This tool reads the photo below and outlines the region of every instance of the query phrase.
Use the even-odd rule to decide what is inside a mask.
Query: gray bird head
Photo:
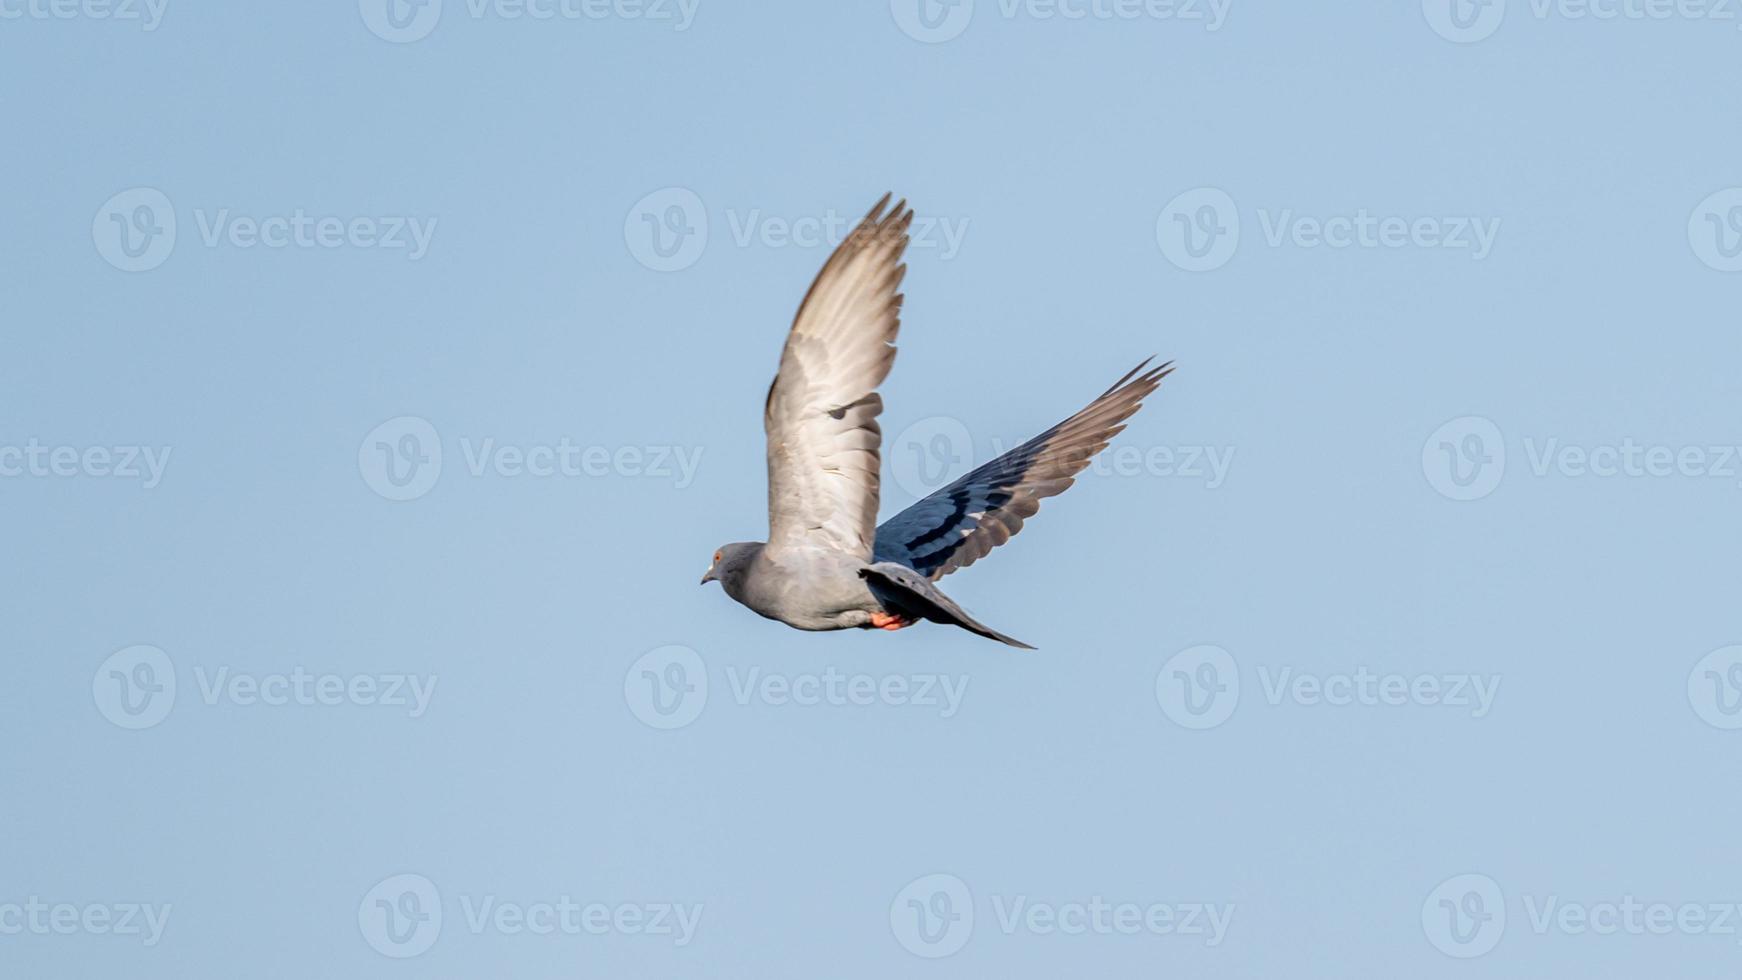
[[[724,545],[714,553],[712,563],[701,580],[701,584],[719,580],[729,593],[747,570],[751,562],[764,546],[762,542],[741,542]]]

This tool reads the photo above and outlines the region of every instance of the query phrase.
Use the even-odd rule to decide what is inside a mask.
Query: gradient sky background
[[[1742,935],[1583,933],[1542,911],[1633,899],[1672,908],[1742,903],[1740,652],[1736,607],[1742,473],[1737,330],[1742,16],[1606,19],[1514,0],[1454,21],[1442,0],[1323,4],[1234,0],[1221,24],[1154,16],[1043,17],[1046,7],[958,6],[700,0],[688,25],[623,7],[603,18],[516,19],[457,0],[396,32],[379,0],[270,6],[170,1],[155,26],[2,0],[0,83],[8,193],[0,196],[0,590],[9,624],[0,686],[0,974],[23,977],[311,977],[1468,976],[1735,976]],[[885,515],[936,479],[1055,423],[1152,352],[1180,365],[1118,442],[1143,463],[1087,475],[1008,547],[941,584],[985,622],[1040,647],[1022,654],[952,629],[807,635],[758,618],[696,582],[716,545],[765,533],[761,402],[793,310],[830,246],[782,230],[856,217],[887,189],[909,197],[935,230],[911,249],[900,357],[886,386]],[[478,904],[555,902],[703,905],[692,941],[638,933],[527,935],[467,922]],[[1017,900],[1054,909],[1098,896],[1110,903],[1234,906],[1226,934],[1050,935],[1000,918]],[[434,677],[427,709],[367,703],[264,705],[203,690],[219,672],[257,682],[298,671],[341,678]],[[1281,672],[1323,683],[1357,672],[1499,683],[1491,705],[1323,703],[1272,688]],[[798,683],[829,671],[879,684],[949,678],[960,704],[793,704],[736,690],[748,675]],[[1365,215],[1449,233],[1471,219],[1496,232],[1490,246],[1315,247],[1311,222]],[[14,928],[31,897],[79,908],[170,904],[161,938]],[[156,486],[80,454],[70,477],[20,463],[30,446],[169,448]],[[1697,447],[1702,467],[1605,478],[1544,451]],[[469,467],[489,446],[594,448],[610,462],[544,478]],[[298,215],[342,219],[336,247],[247,247],[247,223]],[[116,226],[156,197],[142,227],[177,227],[132,273]],[[404,946],[370,923],[376,897],[398,901],[404,910],[442,911]],[[115,707],[139,644],[177,689]],[[428,250],[378,247],[360,219],[418,220]],[[421,483],[393,484],[376,444],[429,457]],[[1232,220],[1198,272],[1178,235]],[[1220,481],[1162,461],[1210,449],[1231,460]],[[648,700],[668,677],[695,688],[670,716]],[[907,900],[974,919],[921,922]]]

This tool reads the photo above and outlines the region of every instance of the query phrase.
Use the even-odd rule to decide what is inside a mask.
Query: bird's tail
[[[932,622],[958,626],[984,637],[1018,648],[1032,650],[1034,647],[992,629],[977,621],[921,574],[909,567],[892,562],[880,562],[861,569],[860,573],[880,601],[899,610]]]

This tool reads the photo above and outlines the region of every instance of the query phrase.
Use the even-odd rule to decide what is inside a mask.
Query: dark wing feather
[[[1014,536],[1038,510],[1040,499],[1058,494],[1073,484],[1075,476],[1125,427],[1124,423],[1172,369],[1172,361],[1149,370],[1147,359],[1077,414],[903,510],[876,530],[874,559],[905,564],[933,580],[971,564]]]

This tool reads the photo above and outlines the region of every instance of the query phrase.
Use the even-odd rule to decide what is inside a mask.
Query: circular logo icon
[[[1434,431],[1422,445],[1421,465],[1428,482],[1439,493],[1452,500],[1467,501],[1486,497],[1497,488],[1504,474],[1506,459],[1505,444],[1500,430],[1491,420],[1480,416],[1464,416],[1447,422]]]
[[[438,890],[428,878],[415,874],[400,874],[384,879],[364,894],[358,908],[358,924],[364,939],[375,950],[385,956],[397,959],[415,957],[427,951],[438,940],[442,927],[442,909]]]
[[[1722,272],[1742,272],[1742,188],[1728,188],[1714,193],[1701,202],[1690,215],[1688,227],[1689,242],[1696,256],[1709,267]]]
[[[953,874],[937,873],[917,878],[899,891],[890,904],[889,916],[892,932],[902,947],[917,956],[930,959],[946,957],[958,952],[970,939],[974,924],[974,913],[972,896],[965,882]]]
[[[1742,645],[1733,645],[1714,650],[1695,664],[1688,676],[1687,692],[1690,705],[1700,718],[1714,727],[1726,730],[1742,729]]]
[[[891,471],[897,485],[905,492],[917,498],[925,497],[966,473],[973,466],[974,450],[973,439],[965,425],[954,418],[935,416],[921,419],[904,428],[886,447]]]
[[[1505,899],[1493,878],[1479,874],[1463,874],[1446,879],[1430,892],[1422,906],[1421,923],[1427,939],[1437,950],[1456,958],[1474,958],[1491,951],[1501,939],[1505,926]]]
[[[100,713],[113,724],[131,730],[150,728],[162,722],[170,712],[176,699],[176,677],[173,664],[163,650],[149,645],[134,645],[116,651],[99,665],[92,679],[93,699]]]
[[[1156,222],[1156,238],[1161,251],[1170,262],[1185,271],[1202,272],[1220,268],[1234,256],[1240,238],[1240,219],[1237,207],[1230,195],[1217,188],[1201,187],[1178,194],[1161,211]]]
[[[708,241],[708,216],[702,200],[694,191],[680,187],[669,187],[647,194],[631,208],[625,220],[624,235],[629,251],[643,266],[658,272],[674,272],[690,267],[701,257]]]
[[[655,729],[668,730],[688,726],[701,714],[708,698],[708,678],[705,665],[697,652],[682,645],[668,645],[646,652],[629,667],[624,680],[624,697],[631,711],[642,722]]]
[[[176,241],[176,215],[172,204],[164,193],[154,188],[140,187],[120,192],[108,199],[97,211],[93,219],[92,236],[98,253],[112,266],[126,272],[143,272],[157,268],[169,258]]]
[[[1182,727],[1194,730],[1205,730],[1219,726],[1232,715],[1239,701],[1240,681],[1237,664],[1229,652],[1215,645],[1197,645],[1176,653],[1160,668],[1155,683],[1155,696],[1165,715]]]
[[[941,43],[957,38],[968,26],[973,16],[974,0],[890,0],[891,13],[899,29],[911,38],[926,43]]]
[[[442,10],[442,0],[358,0],[362,19],[370,31],[384,40],[395,43],[410,43],[423,39],[433,31],[439,22]]]
[[[1422,0],[1423,13],[1431,28],[1444,39],[1458,43],[1473,43],[1487,38],[1497,30],[1505,16],[1505,0]]]
[[[442,465],[442,449],[439,436],[431,423],[419,417],[401,416],[382,423],[365,436],[358,449],[358,467],[365,483],[380,496],[393,501],[408,501],[423,496],[431,490],[439,478]]]

